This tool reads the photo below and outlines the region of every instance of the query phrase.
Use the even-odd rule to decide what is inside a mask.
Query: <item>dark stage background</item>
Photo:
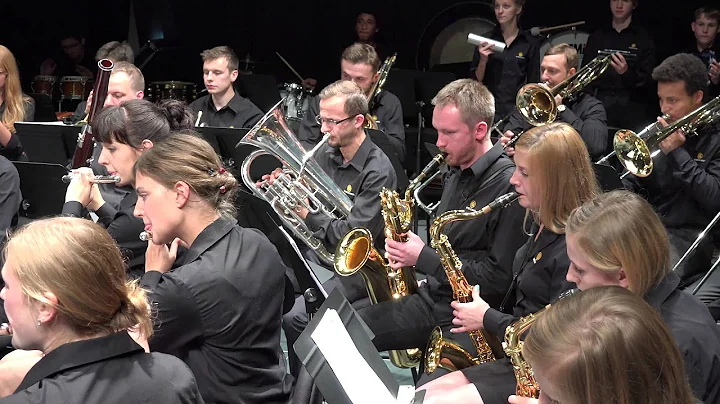
[[[183,80],[197,82],[202,89],[200,50],[227,43],[234,48],[241,59],[249,52],[253,58],[264,63],[254,66],[255,73],[275,73],[279,82],[295,80],[274,53],[279,52],[304,76],[336,75],[340,51],[353,40],[355,18],[361,8],[349,2],[324,0],[283,1],[155,0],[135,3],[137,26],[141,45],[162,29],[165,39],[181,48],[159,53],[144,71],[148,82],[160,80]],[[118,0],[111,2],[76,0],[68,3],[39,1],[9,2],[3,5],[0,20],[0,43],[10,48],[19,60],[23,82],[27,86],[34,75],[39,74],[39,65],[46,56],[59,52],[58,36],[67,29],[85,32],[91,54],[106,41],[127,39],[130,0]],[[415,69],[417,54],[426,55],[418,60],[421,68],[426,64],[430,45],[441,28],[451,21],[476,13],[494,22],[491,7],[481,2],[439,1],[423,3],[418,1],[366,1],[367,8],[378,14],[382,41],[398,52],[396,67]],[[700,1],[642,0],[634,15],[635,20],[645,26],[655,37],[658,54],[661,58],[689,45],[694,40],[690,28],[694,9],[711,3]],[[521,21],[523,28],[528,29],[534,26],[550,26],[585,20],[586,24],[579,29],[590,31],[610,21],[609,1],[555,0],[528,0]]]

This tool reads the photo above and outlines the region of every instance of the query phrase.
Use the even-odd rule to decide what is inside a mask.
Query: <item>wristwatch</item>
[[[563,104],[562,104],[557,107],[558,112],[564,112],[566,110],[566,106]]]

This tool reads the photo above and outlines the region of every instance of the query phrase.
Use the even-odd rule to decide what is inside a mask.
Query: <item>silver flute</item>
[[[139,238],[140,240],[145,242],[146,241],[152,240],[152,233],[149,231],[144,231],[139,234]]]
[[[91,182],[96,183],[120,183],[120,177],[116,175],[96,175],[91,178]],[[70,183],[77,174],[71,173],[62,177],[62,181],[65,183]]]

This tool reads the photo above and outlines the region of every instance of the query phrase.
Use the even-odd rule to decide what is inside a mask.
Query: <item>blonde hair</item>
[[[566,60],[566,66],[568,71],[573,68],[578,68],[579,64],[578,52],[575,48],[571,46],[566,43],[560,43],[551,46],[545,51],[545,56],[556,55],[564,55]]]
[[[523,344],[523,355],[537,374],[541,374],[560,390],[561,397],[552,397],[562,402],[596,404],[648,404],[663,403],[686,404],[695,403],[684,369],[684,361],[673,337],[659,314],[639,296],[624,288],[617,286],[595,287],[558,302],[537,318]]]
[[[567,221],[572,211],[587,201],[593,199],[600,191],[585,143],[575,129],[565,123],[554,123],[532,128],[520,136],[515,148],[527,151],[529,176],[533,177],[532,185],[536,194],[540,194],[540,208],[534,217],[555,234],[564,234]]]
[[[14,123],[23,121],[26,117],[26,105],[33,102],[31,98],[23,94],[16,60],[13,54],[7,47],[0,45],[0,72],[6,73],[4,92],[4,101],[6,108],[1,123],[5,125],[11,132],[15,132]]]
[[[483,121],[487,123],[488,127],[492,126],[495,113],[495,101],[493,96],[487,88],[480,82],[476,80],[466,79],[458,79],[448,84],[439,91],[431,101],[432,105],[442,108],[449,105],[453,105],[457,108],[464,123],[470,128],[475,127],[479,122]]]
[[[76,333],[83,336],[91,336],[99,334],[109,334],[136,327],[145,338],[152,336],[152,323],[150,317],[150,307],[144,290],[139,287],[137,281],[128,282],[121,252],[107,230],[91,221],[79,218],[59,217],[31,222],[11,235],[4,250],[5,261],[11,258],[12,267],[28,299],[52,306],[58,311],[58,319],[66,324]],[[51,303],[44,295],[49,292],[57,297],[57,304]]]
[[[568,220],[566,232],[576,234],[578,245],[590,265],[602,271],[615,272],[623,268],[628,278],[630,290],[642,296],[651,288],[661,282],[670,271],[669,242],[665,228],[650,204],[638,195],[628,191],[617,190],[603,194],[592,200],[588,201],[573,211]]]
[[[174,134],[142,153],[135,164],[133,172],[134,177],[138,173],[151,178],[170,190],[178,182],[184,182],[191,188],[193,192],[215,209],[220,215],[235,216],[234,197],[238,183],[235,177],[223,168],[222,162],[210,144],[194,132],[188,131]]]
[[[368,113],[368,99],[361,87],[352,81],[346,80],[339,80],[324,88],[319,95],[319,99],[322,100],[337,96],[345,99],[344,110],[349,116],[353,116],[361,114],[363,115]]]
[[[119,61],[114,64],[113,69],[111,74],[121,73],[125,73],[130,81],[131,88],[135,91],[144,91],[145,85],[144,75],[142,73],[136,66],[129,62]]]

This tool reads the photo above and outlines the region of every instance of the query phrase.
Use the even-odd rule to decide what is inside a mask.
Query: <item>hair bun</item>
[[[193,112],[185,102],[183,101],[172,99],[161,100],[158,105],[168,121],[171,130],[176,131],[187,129],[194,129]]]

